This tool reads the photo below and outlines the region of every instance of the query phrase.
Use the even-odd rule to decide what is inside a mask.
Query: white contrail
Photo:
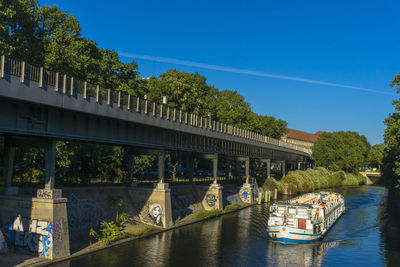
[[[266,77],[287,80],[297,81],[307,83],[324,85],[328,86],[346,88],[363,91],[381,94],[391,95],[395,95],[394,93],[388,92],[372,89],[354,86],[335,83],[328,82],[309,79],[291,76],[282,75],[270,73],[260,72],[250,70],[233,68],[229,67],[222,66],[202,63],[190,61],[171,58],[162,57],[146,55],[130,53],[118,51],[119,55],[124,57],[141,59],[145,60],[152,61],[181,65],[206,69],[215,70],[234,73],[244,74],[262,77]]]

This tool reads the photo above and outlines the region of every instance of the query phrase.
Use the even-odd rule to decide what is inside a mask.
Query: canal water
[[[97,266],[141,266],[145,267],[166,266],[321,266],[400,266],[400,210],[392,210],[391,202],[385,188],[374,186],[341,188],[332,190],[345,195],[347,211],[332,228],[322,241],[309,244],[284,244],[274,242],[268,239],[265,233],[268,217],[268,205],[257,205],[223,217],[195,224],[127,243],[66,262],[60,263],[54,266],[80,266],[84,267]]]

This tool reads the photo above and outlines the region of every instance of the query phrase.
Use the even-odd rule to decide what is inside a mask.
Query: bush
[[[123,225],[130,220],[131,220],[131,216],[127,213],[126,212],[122,212],[120,215],[119,213],[118,220],[119,218],[118,222],[122,225]]]
[[[283,184],[279,181],[275,180],[274,178],[270,177],[271,178],[267,178],[262,187],[263,190],[265,191],[269,191],[274,192],[275,189],[277,189],[279,193],[283,193],[284,189],[284,188]]]
[[[280,194],[294,194],[310,192],[314,191],[321,188],[336,187],[342,186],[357,185],[365,184],[365,178],[361,174],[347,173],[343,171],[329,171],[322,167],[316,167],[318,168],[308,169],[305,171],[298,171],[289,172],[281,181],[277,181],[272,178],[268,178],[262,186],[264,190],[268,190],[273,191],[276,187]]]
[[[117,239],[121,233],[121,232],[123,228],[119,226],[116,225],[114,221],[102,221],[100,224],[100,229],[101,235],[100,235],[92,228],[90,229],[89,236],[92,239],[96,239],[94,240],[99,241],[105,244],[108,244],[113,241]]]

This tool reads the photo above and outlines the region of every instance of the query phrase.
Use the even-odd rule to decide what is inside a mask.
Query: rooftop
[[[323,131],[319,131],[313,134],[293,129],[288,128],[287,134],[287,138],[305,141],[314,143],[318,138],[318,137],[322,132]]]

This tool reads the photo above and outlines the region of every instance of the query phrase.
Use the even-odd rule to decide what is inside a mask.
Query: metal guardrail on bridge
[[[124,92],[102,87],[85,81],[81,81],[62,73],[52,71],[21,61],[16,60],[10,57],[2,55],[0,62],[0,77],[3,78],[7,74],[19,77],[22,84],[26,79],[38,82],[40,88],[46,85],[53,86],[54,90],[66,95],[73,96],[80,93],[84,99],[91,97],[98,102],[105,102],[109,105],[113,104],[130,111],[134,111],[144,114],[181,123],[193,127],[198,127],[221,133],[235,136],[264,143],[271,144],[303,152],[311,155],[311,149],[299,146],[247,130],[206,118],[180,110],[173,108],[173,109],[163,104],[158,104]]]

